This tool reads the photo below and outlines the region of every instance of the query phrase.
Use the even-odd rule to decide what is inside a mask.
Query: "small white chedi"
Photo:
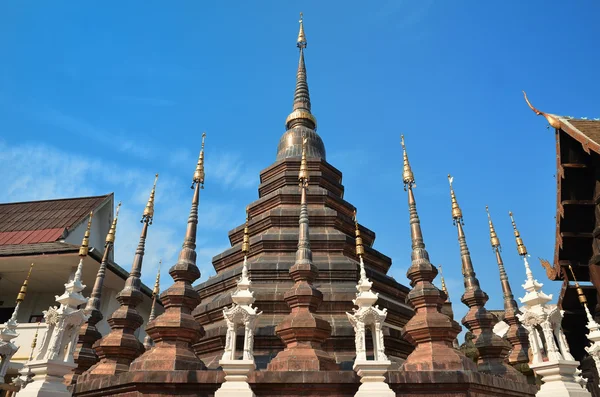
[[[396,395],[385,381],[384,375],[391,364],[385,353],[384,339],[382,331],[382,327],[387,315],[387,309],[381,309],[377,306],[373,306],[378,299],[378,294],[371,290],[372,283],[367,277],[363,259],[364,249],[355,213],[356,247],[356,251],[359,258],[360,278],[356,287],[358,292],[353,302],[359,309],[354,308],[352,314],[346,313],[355,331],[356,358],[353,368],[361,378],[361,385],[354,397],[395,397]],[[373,342],[373,359],[367,359],[366,348],[366,329],[371,331]]]
[[[26,294],[28,281],[33,267],[33,262],[30,267],[29,272],[20,290],[16,300],[16,306],[9,320],[4,324],[5,326],[0,332],[0,384],[6,382],[4,378],[10,361],[19,348],[11,341],[19,335],[16,330],[18,325],[17,320],[18,313],[21,302],[24,300]]]
[[[215,397],[251,397],[255,396],[247,381],[248,373],[256,368],[253,354],[254,332],[257,318],[263,312],[259,312],[251,305],[255,302],[254,292],[249,290],[251,283],[248,272],[247,257],[249,250],[248,219],[247,217],[242,246],[244,257],[241,277],[237,284],[237,288],[232,294],[233,306],[222,311],[227,325],[225,350],[219,364],[225,373],[225,381],[215,393]],[[238,327],[244,327],[244,340],[242,359],[236,359],[236,336]]]
[[[541,376],[543,384],[536,395],[538,397],[587,397],[592,395],[585,388],[586,381],[580,376],[581,372],[578,368],[580,362],[575,360],[571,354],[561,324],[564,312],[554,304],[548,304],[552,299],[552,295],[546,295],[541,289],[543,285],[535,280],[527,259],[528,254],[510,212],[519,255],[523,258],[527,278],[523,287],[527,293],[520,300],[523,305],[519,319],[528,332],[531,354],[531,361],[529,365],[536,375]]]
[[[72,280],[65,284],[65,291],[62,295],[54,297],[60,306],[54,306],[43,312],[47,330],[42,339],[34,359],[26,363],[33,376],[31,382],[27,384],[17,393],[17,397],[70,397],[71,393],[64,383],[64,376],[76,367],[73,355],[76,347],[79,329],[89,316],[83,309],[78,309],[79,305],[83,305],[89,300],[80,293],[85,287],[81,281],[83,262],[88,251],[89,233],[91,225],[92,214],[90,214],[88,225],[79,254],[80,260]]]

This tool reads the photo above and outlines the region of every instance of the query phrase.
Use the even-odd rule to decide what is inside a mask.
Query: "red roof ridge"
[[[29,204],[34,203],[52,202],[65,201],[76,200],[89,199],[106,198],[115,194],[112,192],[107,194],[94,196],[69,197],[67,198],[48,199],[42,200],[34,200],[28,201],[14,202],[0,203],[0,206],[11,205]]]

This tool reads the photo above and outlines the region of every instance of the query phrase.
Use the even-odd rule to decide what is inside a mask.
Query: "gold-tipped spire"
[[[159,174],[157,174],[159,173],[155,174],[155,178],[152,190],[151,191],[148,201],[144,210],[142,218],[140,222],[147,222],[151,226],[154,214],[154,203],[156,186]]]
[[[152,292],[153,297],[155,297],[159,295],[160,291],[160,270],[162,263],[162,259],[160,259],[159,262],[156,279],[155,280],[155,284],[153,290],[153,294]]]
[[[497,248],[500,249],[501,245],[493,224],[489,210],[489,208],[486,204],[486,210],[488,218],[489,229],[490,235],[490,239],[491,245],[493,249]]]
[[[297,41],[297,46],[300,48],[305,48],[307,47],[307,43],[304,31],[303,24],[303,13],[301,12],[300,11],[299,30]]]
[[[93,211],[91,211],[89,215],[88,223],[87,226],[79,251],[79,256],[83,257],[87,256],[87,255],[89,251],[89,241],[91,225],[92,223]]]
[[[193,189],[196,183],[200,184],[200,189],[204,189],[205,172],[204,167],[204,152],[206,132],[203,132],[202,137],[201,151],[200,152],[197,165],[193,177],[193,182],[191,188]]]
[[[401,142],[403,153],[403,172],[402,177],[403,175],[404,190],[406,191],[408,187],[416,187],[415,178],[414,180],[414,175],[410,166],[405,145],[404,136],[405,135],[401,135]]]
[[[119,212],[121,205],[121,201],[119,201],[118,205],[117,205],[114,218],[108,233],[107,232],[106,240],[105,240],[107,244],[110,243],[114,243],[115,240],[116,228],[118,220]]]
[[[355,209],[353,218],[355,225],[355,236],[356,252],[357,256],[362,257],[364,254],[364,247],[357,220],[357,212]]]
[[[243,241],[242,246],[242,253],[246,256],[249,252],[249,229],[248,224],[250,219],[249,216],[249,209],[247,206],[246,211],[246,221],[244,229]]]
[[[528,254],[527,250],[525,246],[518,230],[514,219],[513,214],[510,210],[509,215],[511,219],[512,225],[514,230],[514,234],[517,246],[518,254],[521,256],[527,256]]]
[[[587,299],[575,276],[574,272],[570,263],[568,266],[572,274],[576,289],[578,294],[578,298],[581,304],[585,306],[587,306]]]
[[[304,185],[308,184],[309,178],[307,162],[306,148],[307,138],[303,136],[302,147],[302,153],[300,169],[299,176],[300,186],[304,186]]]
[[[446,286],[445,279],[443,275],[442,269],[442,265],[441,264],[437,266],[439,271],[441,281],[441,285],[442,291],[446,294],[447,298],[448,301],[449,297],[449,294]]]
[[[17,303],[23,302],[26,296],[26,295],[28,283],[34,264],[35,263],[31,263],[27,276],[22,285],[17,297],[16,302]]]
[[[458,204],[453,187],[453,178],[449,173],[448,175],[448,179],[450,187],[451,198],[452,212],[452,217],[455,225],[458,223],[464,224],[462,212]]]
[[[527,95],[525,91],[523,91],[524,97],[526,102],[532,111],[537,115],[541,115],[546,118],[548,122],[553,128],[560,129],[562,125],[560,121],[556,116],[549,114],[540,111],[531,104],[528,99]]]
[[[33,359],[34,351],[37,345],[37,341],[39,329],[41,322],[38,322],[36,327],[36,331],[31,345],[31,350],[30,354],[29,361],[32,361]]]

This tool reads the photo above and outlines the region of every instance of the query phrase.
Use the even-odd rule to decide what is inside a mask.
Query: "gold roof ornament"
[[[154,206],[155,194],[156,186],[159,174],[157,173],[155,176],[154,184],[150,194],[150,196],[147,203],[142,216],[141,223],[146,222],[151,226],[154,214]]]
[[[548,122],[553,128],[560,129],[562,125],[560,121],[557,116],[543,112],[540,111],[531,104],[528,99],[527,95],[525,91],[523,91],[524,97],[526,102],[532,111],[538,115],[545,117]]]
[[[303,24],[303,13],[301,12],[300,11],[299,30],[297,41],[297,46],[300,48],[305,48],[307,47],[307,43],[304,31]]]
[[[449,294],[446,285],[444,277],[442,271],[442,266],[441,264],[437,266],[438,268],[441,280],[441,285],[442,291],[446,294],[447,298],[448,301],[449,297]]]
[[[576,289],[578,294],[578,298],[581,304],[585,306],[587,306],[587,299],[575,276],[574,272],[570,263],[568,266],[570,270],[574,280]]]
[[[35,263],[31,263],[27,276],[22,285],[18,294],[16,301],[17,304],[23,301],[24,301],[27,292],[28,282],[30,278],[34,264]]]
[[[403,152],[403,172],[402,177],[403,175],[404,190],[406,191],[408,187],[416,187],[416,183],[414,177],[414,175],[410,166],[405,145],[404,136],[405,135],[401,135],[401,144]]]
[[[29,358],[29,362],[33,360],[33,357],[34,351],[37,345],[37,341],[39,329],[41,322],[38,322],[36,327],[36,331],[31,345],[31,350]]]
[[[452,215],[454,226],[458,223],[460,223],[464,225],[462,212],[458,204],[453,187],[453,178],[449,173],[448,175],[448,179],[450,187],[451,200],[452,210]]]
[[[364,247],[357,220],[357,212],[355,208],[353,218],[355,225],[355,236],[356,252],[357,256],[362,257],[364,254]]]
[[[491,245],[493,249],[497,248],[500,249],[501,245],[493,224],[489,210],[489,208],[486,204],[486,210],[488,218],[489,227],[490,239]]]
[[[84,257],[88,255],[89,249],[89,241],[91,225],[92,223],[93,211],[91,211],[89,215],[88,223],[87,226],[79,251],[79,255],[80,257]]]
[[[515,240],[517,245],[518,254],[523,257],[528,255],[528,253],[516,225],[513,215],[513,213],[509,211],[509,214],[514,231]]]
[[[299,176],[300,186],[304,186],[308,184],[309,180],[307,161],[306,149],[307,139],[306,137],[303,137],[302,146],[302,153],[300,169]]]
[[[205,174],[204,165],[204,152],[206,132],[203,132],[202,137],[201,151],[200,152],[197,165],[193,177],[193,182],[191,188],[193,189],[196,183],[200,184],[200,189],[204,189]]]
[[[160,291],[160,270],[162,263],[162,258],[159,262],[156,279],[155,280],[155,284],[153,289],[152,296],[155,297],[159,295]]]
[[[117,205],[114,218],[108,233],[107,232],[106,240],[105,240],[107,244],[110,243],[114,243],[115,240],[116,230],[118,220],[119,212],[121,205],[121,201],[119,201],[118,205]]]
[[[246,221],[244,229],[243,241],[242,246],[242,253],[246,256],[249,252],[249,229],[248,224],[250,219],[249,216],[249,209],[247,206],[246,211]]]

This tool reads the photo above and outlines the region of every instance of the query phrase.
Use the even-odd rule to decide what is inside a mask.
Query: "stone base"
[[[255,369],[255,364],[253,360],[221,360],[219,363],[225,373],[225,381],[215,393],[215,397],[255,397],[254,393],[247,382],[248,374]]]
[[[22,389],[16,394],[20,397],[70,397],[71,393],[64,383],[64,376],[72,371],[76,366],[76,364],[66,363],[62,361],[57,361],[40,360],[28,362],[28,366],[33,375],[32,383],[27,384],[25,388]]]
[[[575,379],[575,374],[580,363],[578,361],[562,360],[558,360],[534,364],[530,364],[530,368],[538,375],[541,375],[543,384],[535,397],[591,397],[590,392],[583,388]]]
[[[391,364],[387,359],[386,361],[356,361],[353,368],[361,378],[360,380],[361,384],[355,397],[395,397],[396,395],[385,381],[385,377],[384,375],[388,370]]]
[[[279,352],[277,356],[268,364],[267,369],[271,371],[333,371],[339,369],[334,359],[327,352],[310,347],[306,347],[302,345],[301,345]]]

